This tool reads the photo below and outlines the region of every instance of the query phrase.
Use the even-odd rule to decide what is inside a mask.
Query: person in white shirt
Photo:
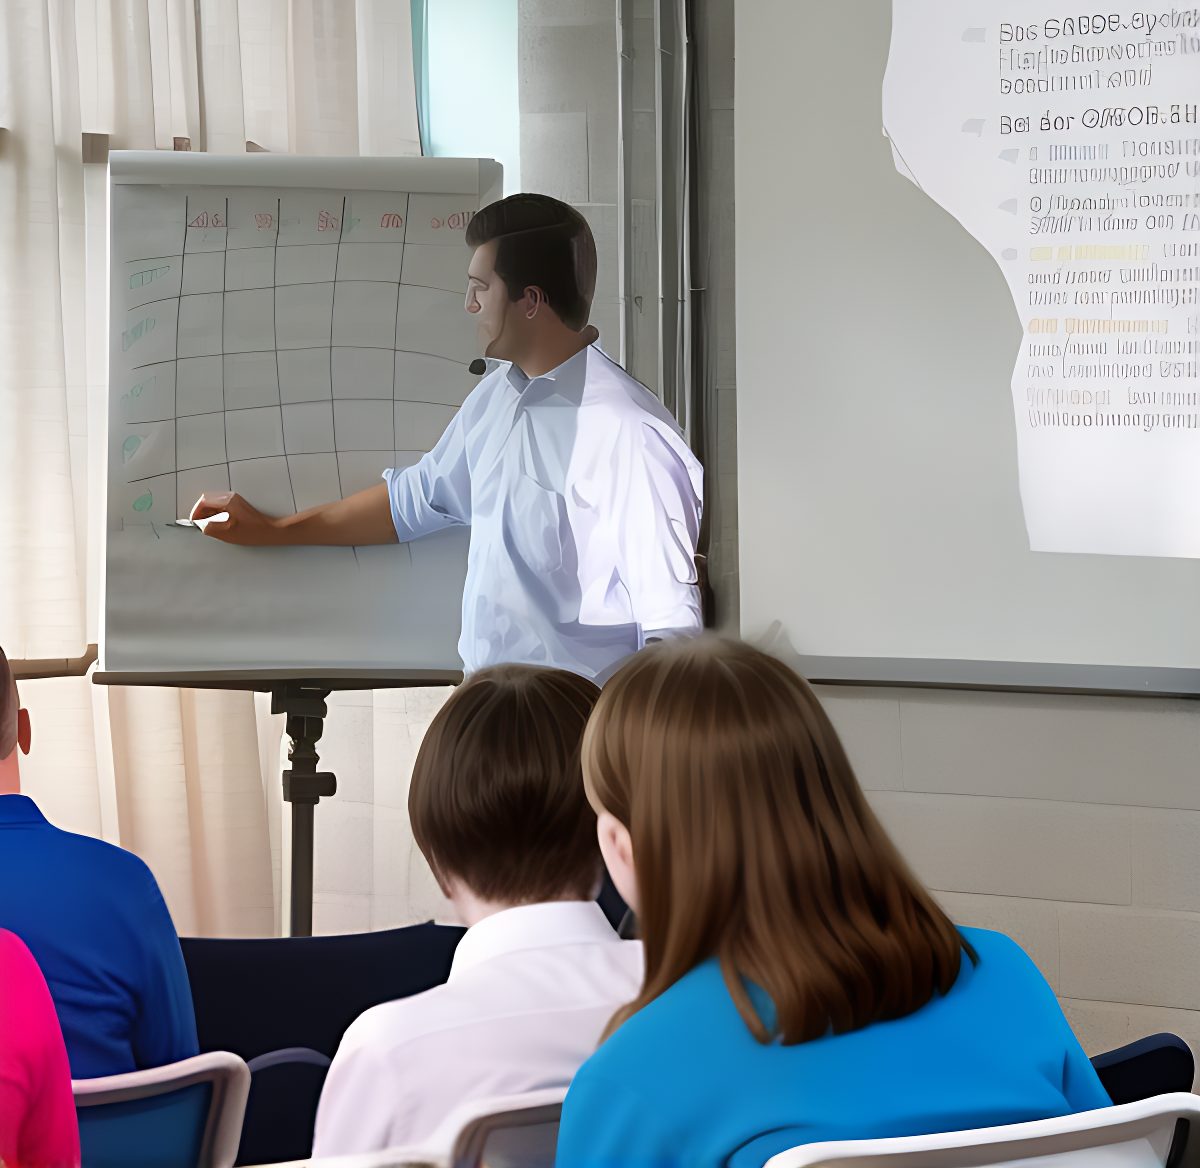
[[[371,1008],[348,1027],[329,1071],[319,1103],[312,1155],[329,1156],[420,1145],[462,1101],[568,1085],[581,1064],[595,1049],[612,1014],[637,994],[644,973],[641,942],[620,940],[593,900],[602,870],[594,814],[583,789],[580,754],[584,728],[599,691],[592,682],[568,671],[513,665],[478,671],[449,698],[427,731],[414,766],[408,808],[415,838],[461,921],[469,926],[455,954],[448,982],[419,994]]]
[[[520,194],[492,204],[473,216],[465,237],[472,248],[465,308],[476,318],[480,343],[492,365],[431,451],[412,467],[387,471],[381,485],[292,516],[268,518],[236,494],[203,495],[192,512],[194,519],[228,512],[228,519],[207,524],[206,534],[231,542],[254,545],[330,544],[357,545],[410,540],[452,525],[471,525],[459,651],[467,673],[497,663],[519,662],[563,668],[600,680],[649,641],[701,631],[702,613],[695,558],[702,503],[702,470],[670,414],[649,391],[591,343],[596,331],[587,326],[596,275],[596,249],[589,225],[575,209],[544,195]]]

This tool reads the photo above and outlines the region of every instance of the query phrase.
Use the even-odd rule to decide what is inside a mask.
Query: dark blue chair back
[[[365,1010],[377,1004],[417,993],[445,982],[462,929],[429,924],[372,933],[312,938],[232,939],[180,938],[191,984],[201,1051],[230,1050],[250,1062],[286,1048],[305,1048],[331,1059],[347,1027]],[[256,1164],[309,1157],[317,1104],[326,1069],[317,1059],[293,1058],[255,1063],[237,1164]]]
[[[1160,1033],[1145,1037],[1125,1046],[1094,1057],[1091,1061],[1102,1083],[1114,1104],[1128,1103],[1167,1093],[1192,1091],[1195,1069],[1193,1054],[1184,1039],[1170,1033]]]

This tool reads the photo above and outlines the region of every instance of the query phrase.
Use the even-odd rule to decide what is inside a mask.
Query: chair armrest
[[[247,1065],[252,1075],[260,1071],[283,1065],[309,1065],[326,1070],[331,1064],[331,1059],[323,1053],[307,1047],[288,1047],[264,1053],[249,1060]]]
[[[208,1052],[167,1065],[102,1077],[72,1080],[72,1088],[77,1107],[96,1106],[133,1099],[139,1099],[182,1089],[199,1082],[227,1081],[244,1104],[250,1081],[246,1065],[238,1056],[228,1052]]]

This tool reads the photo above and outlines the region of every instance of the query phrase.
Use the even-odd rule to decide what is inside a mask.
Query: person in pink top
[[[21,939],[6,930],[0,930],[0,1164],[5,1168],[76,1168],[80,1163],[79,1135],[66,1049],[51,996],[39,968]]]

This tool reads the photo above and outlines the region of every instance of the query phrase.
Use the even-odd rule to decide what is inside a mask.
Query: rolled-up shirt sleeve
[[[471,477],[466,455],[463,410],[459,410],[434,447],[411,467],[386,469],[382,475],[388,485],[391,514],[399,542],[404,542],[451,526],[471,523]]]

